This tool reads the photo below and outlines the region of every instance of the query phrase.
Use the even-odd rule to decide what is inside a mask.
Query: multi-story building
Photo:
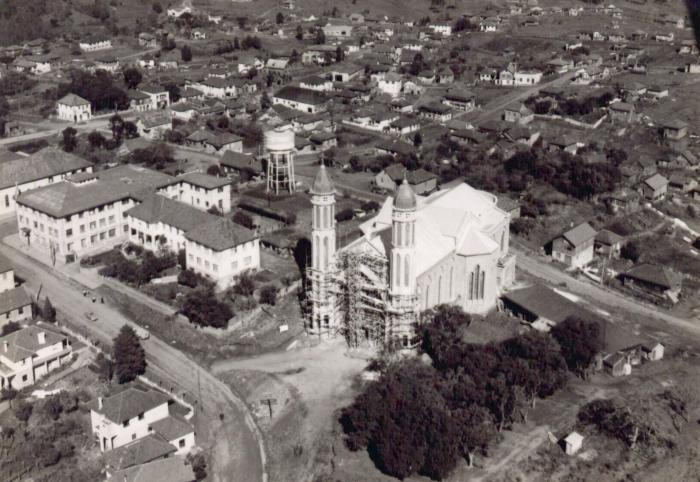
[[[228,178],[220,177],[197,173],[190,173],[179,177],[182,182],[181,187],[180,200],[194,207],[205,211],[215,207],[223,214],[231,212],[231,182]]]
[[[68,176],[78,173],[92,172],[92,164],[84,159],[56,148],[45,148],[27,157],[19,155],[13,158],[0,162],[0,216],[14,213],[16,208],[16,197],[23,192],[64,180]]]
[[[195,444],[195,435],[194,428],[186,421],[170,413],[169,406],[175,402],[162,392],[131,387],[108,398],[99,397],[90,404],[90,409],[92,432],[97,437],[101,452],[107,452],[153,434],[159,435],[176,447],[177,453],[184,454],[189,452]]]
[[[108,49],[112,48],[112,43],[110,39],[96,38],[94,39],[87,39],[83,41],[79,42],[79,46],[82,51],[89,52]]]
[[[298,110],[309,113],[315,113],[324,110],[327,99],[324,95],[317,91],[293,86],[285,86],[272,96],[272,100],[273,104],[280,104]]]
[[[187,244],[186,248],[187,262],[187,267],[213,280],[219,289],[225,289],[234,285],[238,276],[245,271],[256,270],[260,268],[260,255],[259,238],[255,232],[235,223],[229,219],[217,217],[191,231],[186,234]]]
[[[146,169],[128,166],[102,171],[98,174],[83,173],[71,177],[65,181],[24,192],[17,197],[17,217],[20,237],[32,247],[48,253],[57,259],[68,261],[88,253],[110,248],[125,239],[128,231],[124,213],[151,192],[159,192],[168,197],[175,198],[179,195],[179,182],[177,178]]]
[[[66,362],[72,353],[72,347],[66,336],[41,322],[21,329],[0,338],[0,389],[11,388],[18,390],[33,384],[41,377],[58,368]]]

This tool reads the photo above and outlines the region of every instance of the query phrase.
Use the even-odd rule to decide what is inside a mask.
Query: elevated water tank
[[[295,138],[293,130],[289,127],[286,126],[273,129],[264,133],[264,146],[266,151],[292,151],[295,147]]]

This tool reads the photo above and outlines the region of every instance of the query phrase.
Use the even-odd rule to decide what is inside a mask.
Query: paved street
[[[212,454],[213,466],[209,470],[215,481],[246,481],[268,480],[264,471],[265,459],[264,449],[259,443],[261,437],[246,407],[225,384],[180,351],[152,335],[144,344],[149,365],[158,376],[174,381],[180,391],[195,395],[201,390],[201,399],[204,409],[197,414],[199,440],[207,440],[213,447]],[[102,343],[109,343],[127,320],[113,307],[94,302],[82,295],[82,287],[22,253],[3,244],[0,251],[7,256],[16,269],[17,275],[27,281],[27,286],[32,293],[36,293],[41,286],[41,296],[49,296],[54,305],[74,323],[88,330]],[[92,310],[100,319],[96,322],[89,322],[83,314]],[[223,423],[219,419],[220,412],[226,414]]]

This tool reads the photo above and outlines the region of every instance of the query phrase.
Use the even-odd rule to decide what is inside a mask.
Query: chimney
[[[46,343],[46,333],[42,331],[37,333],[37,336],[38,342],[41,346],[42,345]]]
[[[97,398],[98,404],[98,409],[102,409],[103,405],[103,398],[104,397],[100,396]]]
[[[7,340],[3,341],[4,352],[7,352],[9,348],[9,344]]]

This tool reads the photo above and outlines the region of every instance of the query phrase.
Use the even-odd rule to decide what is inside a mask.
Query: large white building
[[[186,421],[170,413],[169,406],[174,402],[164,393],[154,390],[142,390],[133,386],[110,397],[105,398],[99,397],[91,403],[90,410],[92,431],[97,439],[102,452],[107,452],[153,434],[157,434],[177,449],[177,454],[186,454],[195,446],[195,435],[194,428]]]
[[[180,199],[196,208],[207,211],[215,206],[223,215],[231,211],[231,181],[227,178],[214,176],[198,173],[189,173],[179,177],[182,183]]]
[[[131,166],[122,167],[101,171],[97,174],[83,173],[72,176],[67,180],[24,192],[17,197],[17,217],[20,237],[32,247],[50,254],[63,261],[90,253],[108,249],[125,240],[128,229],[124,215],[126,211],[137,204],[149,193],[159,192],[168,197],[175,198],[179,196],[179,182],[177,178],[150,170]]]
[[[92,164],[86,160],[58,149],[48,147],[27,157],[19,155],[13,155],[9,159],[0,161],[0,216],[14,213],[16,208],[16,198],[20,193],[64,180],[68,176],[78,173],[92,172]]]
[[[76,123],[90,120],[92,116],[91,106],[90,102],[77,95],[70,93],[57,101],[57,115],[59,119]]]
[[[322,165],[311,189],[313,209],[311,266],[309,270],[311,309],[307,329],[311,333],[330,336],[342,333],[351,345],[366,341],[378,343],[398,343],[407,348],[413,346],[414,326],[421,312],[443,303],[454,304],[473,314],[484,314],[493,309],[502,289],[513,282],[515,270],[515,257],[509,254],[509,214],[497,208],[497,197],[463,184],[448,190],[438,191],[426,197],[416,196],[406,181],[400,185],[394,198],[388,197],[377,215],[360,225],[362,236],[346,246],[336,249],[334,188],[326,170]]]
[[[35,383],[37,379],[60,367],[67,362],[72,352],[72,348],[67,338],[59,332],[41,322],[21,329],[0,338],[0,389],[9,388],[20,390]]]

